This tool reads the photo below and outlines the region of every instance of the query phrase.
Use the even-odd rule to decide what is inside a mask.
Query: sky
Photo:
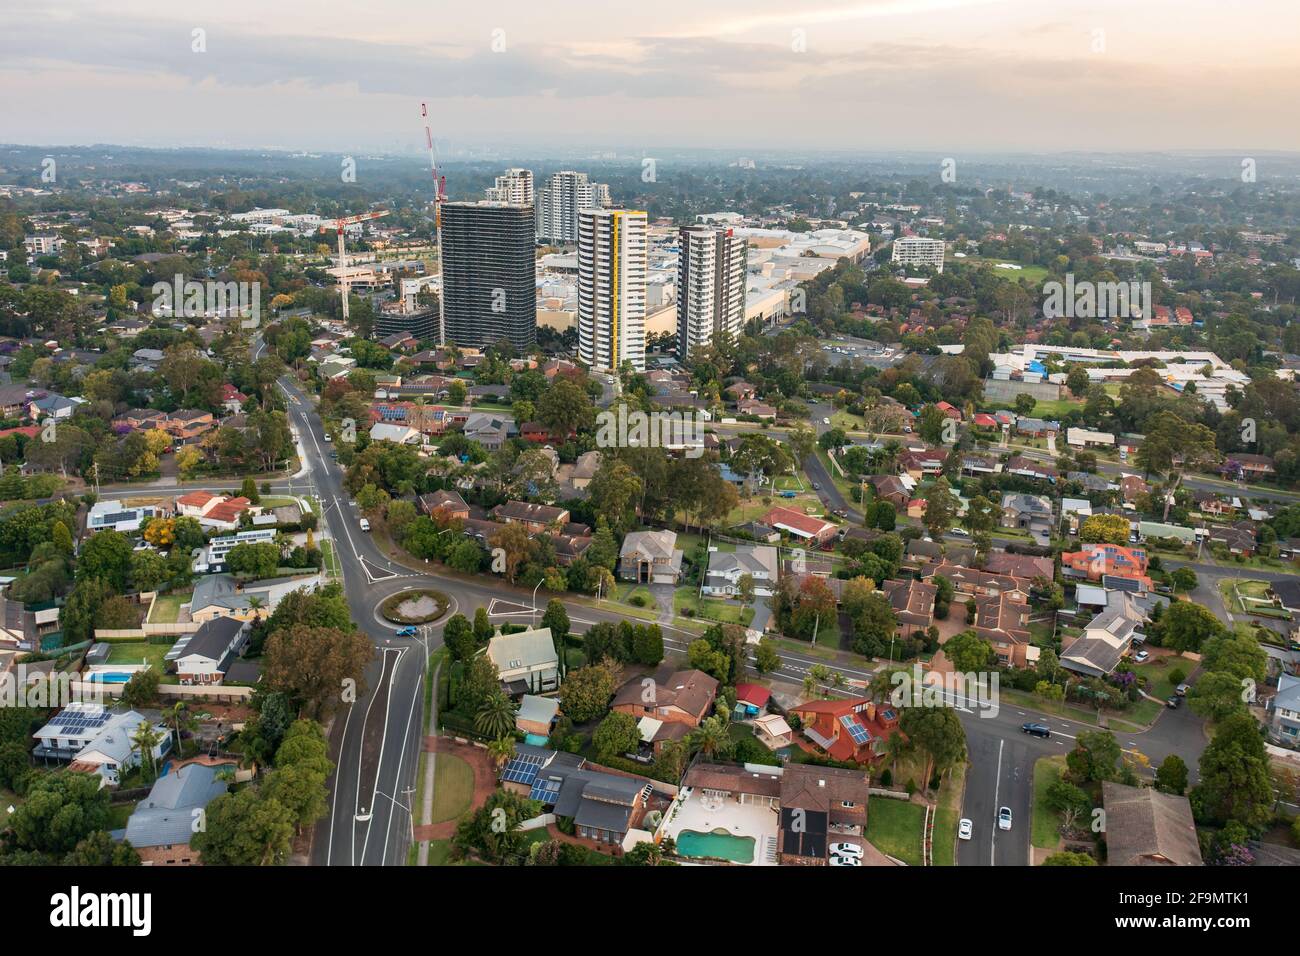
[[[351,152],[413,152],[425,147],[419,103],[428,100],[441,153],[482,150],[527,156],[587,149],[642,157],[662,148],[769,151],[1007,152],[1237,150],[1300,150],[1300,71],[1293,66],[1300,6],[1295,0],[632,0],[518,2],[422,0],[130,0],[3,1],[0,5],[0,142],[57,145],[101,143],[162,147],[205,146]]]

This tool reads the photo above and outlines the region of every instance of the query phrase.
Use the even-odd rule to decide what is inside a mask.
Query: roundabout
[[[429,588],[411,588],[396,592],[382,599],[376,608],[376,618],[392,626],[420,626],[432,624],[446,617],[456,601],[444,592]]]

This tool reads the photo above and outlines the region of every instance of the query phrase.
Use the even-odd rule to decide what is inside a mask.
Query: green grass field
[[[156,596],[149,618],[150,623],[176,623],[179,619],[181,605],[189,602],[192,595],[191,591]]]
[[[165,655],[170,649],[170,645],[158,644],[141,643],[113,644],[107,663],[112,664],[138,664],[146,662],[161,672]]]
[[[431,823],[438,823],[458,818],[470,808],[474,789],[474,775],[471,765],[459,757],[448,754],[438,754],[436,758],[433,807]]]
[[[932,849],[932,864],[936,866],[955,866],[956,842],[956,833],[960,817],[961,806],[964,789],[965,765],[953,769],[944,779],[935,813]]]
[[[1059,829],[1061,822],[1060,815],[1048,806],[1046,796],[1047,789],[1058,777],[1065,768],[1065,756],[1060,756],[1038,758],[1034,765],[1033,776],[1033,794],[1031,836],[1031,842],[1034,847],[1045,849],[1055,849],[1060,841]]]
[[[871,797],[868,808],[867,840],[884,853],[913,866],[922,866],[922,844],[925,814],[925,807],[900,800],[876,797]]]
[[[695,617],[726,623],[748,625],[754,618],[754,607],[742,607],[738,604],[723,600],[710,598],[699,599],[693,587],[679,588],[674,595],[674,613],[680,616],[685,609],[691,610]]]

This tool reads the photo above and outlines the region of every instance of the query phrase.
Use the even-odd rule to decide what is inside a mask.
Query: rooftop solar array
[[[508,762],[502,774],[502,782],[509,782],[532,786],[543,762],[543,757],[533,754],[517,755]]]
[[[556,778],[539,778],[534,781],[530,791],[529,798],[550,805],[555,805],[563,781]]]
[[[870,739],[870,735],[866,728],[859,723],[855,718],[849,715],[843,715],[839,718],[841,723],[850,733],[854,743],[859,745],[867,743]]]
[[[84,712],[65,712],[56,717],[54,722],[61,732],[77,735],[79,732],[99,729],[109,720],[110,716],[107,712],[88,713]]]

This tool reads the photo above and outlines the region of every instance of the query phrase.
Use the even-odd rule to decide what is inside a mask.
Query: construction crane
[[[441,285],[438,298],[439,306],[439,346],[446,346],[445,325],[445,282],[442,282],[443,271],[440,206],[446,201],[445,176],[440,177],[437,169],[428,111],[426,102],[421,102],[421,114],[423,119],[434,189],[434,209],[438,270],[439,281]]]
[[[354,216],[337,218],[332,224],[320,226],[320,232],[324,233],[333,230],[337,231],[339,267],[339,280],[342,296],[342,319],[346,324],[349,319],[349,292],[350,280],[348,276],[344,234],[347,226],[380,218],[389,214],[389,210],[378,210]]]

